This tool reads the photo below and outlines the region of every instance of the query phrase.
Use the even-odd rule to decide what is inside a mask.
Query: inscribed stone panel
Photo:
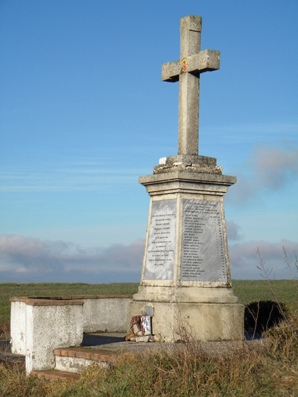
[[[152,206],[146,255],[145,266],[143,280],[172,280],[174,272],[175,252],[176,211],[176,200],[165,200],[163,201],[153,201]]]
[[[185,281],[222,282],[227,282],[225,251],[220,202],[204,200],[191,200],[185,199],[183,202],[183,222],[182,253],[181,279]]]

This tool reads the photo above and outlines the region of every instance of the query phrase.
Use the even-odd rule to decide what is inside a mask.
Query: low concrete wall
[[[16,298],[11,298],[11,349],[12,353],[26,355],[26,340],[27,336],[26,331],[26,303],[27,298],[23,297]]]
[[[53,351],[55,348],[73,346],[81,344],[83,337],[83,302],[74,300],[27,298],[11,298],[11,344],[12,352],[25,355],[27,375],[34,370],[53,369],[55,364]]]
[[[79,345],[82,341],[83,337],[83,302],[71,300],[45,301],[35,299],[26,301],[27,308],[26,313],[26,332],[27,336],[26,351],[26,371],[28,375],[34,370],[52,369],[55,365],[55,360],[53,351],[55,348]]]
[[[115,332],[126,332],[128,303],[132,302],[132,295],[116,296],[99,296],[77,296],[70,298],[61,297],[57,298],[19,297],[11,298],[11,342],[12,352],[26,355],[26,372],[29,373],[34,370],[41,370],[54,368],[54,360],[53,349],[61,347],[68,347],[81,344],[83,337],[83,332],[94,332],[98,331]]]
[[[107,332],[126,332],[127,316],[128,304],[133,300],[131,295],[124,296],[109,296],[87,297],[83,297],[84,305],[83,309],[84,317],[84,332],[94,332],[98,331]]]

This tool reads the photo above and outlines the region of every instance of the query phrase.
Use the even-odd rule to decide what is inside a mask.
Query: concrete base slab
[[[31,375],[36,377],[40,379],[44,379],[49,381],[56,380],[68,380],[77,381],[80,377],[80,375],[76,373],[72,373],[64,371],[54,370],[45,370],[43,371],[33,371],[32,370]]]
[[[133,301],[140,301],[161,302],[191,303],[224,303],[233,304],[238,303],[238,298],[233,293],[232,288],[208,287],[201,288],[195,287],[187,287],[153,286],[142,285],[138,287],[138,293],[133,295]]]
[[[109,368],[111,364],[115,360],[116,354],[106,351],[97,349],[93,349],[84,347],[79,347],[75,348],[54,349],[55,361],[55,369],[61,371],[76,373],[80,373],[86,368],[92,364],[95,364],[101,367],[105,368]]]
[[[152,320],[152,329],[156,339],[161,342],[176,342],[180,340],[185,341],[223,341],[244,340],[244,306],[240,304],[226,303],[188,303],[166,302],[138,301],[133,301],[128,306],[128,317],[127,332],[130,332],[130,319],[134,316],[146,313],[147,308],[152,306],[154,313]]]
[[[142,342],[138,343],[129,341],[124,341],[124,333],[121,342],[106,342],[111,334],[93,333],[91,338],[96,338],[96,345],[92,346],[92,349],[96,349],[113,352],[118,356],[122,352],[136,354],[157,354],[161,353],[174,354],[180,351],[184,351],[186,349],[191,349],[211,357],[215,357],[220,356],[220,357],[232,355],[237,352],[245,352],[254,351],[263,352],[268,350],[272,344],[272,342],[269,338],[265,338],[249,340],[221,341],[213,341],[205,342],[201,341],[192,343],[168,343],[146,342]]]

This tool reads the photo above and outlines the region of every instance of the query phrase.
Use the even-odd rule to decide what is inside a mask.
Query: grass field
[[[101,284],[65,283],[35,283],[25,284],[3,283],[0,286],[0,324],[6,322],[10,322],[10,298],[16,296],[60,296],[89,295],[107,295],[111,294],[115,295],[130,294],[137,293],[138,283],[123,283]],[[270,281],[270,289],[266,280],[233,280],[233,286],[234,294],[239,298],[239,302],[246,305],[254,301],[267,300],[273,300],[271,288],[280,301],[288,306],[290,310],[298,308],[298,290],[297,292],[295,281],[291,280],[278,280]]]
[[[298,284],[296,280],[270,280],[269,286],[267,280],[234,280],[232,284],[234,293],[239,299],[240,303],[247,305],[252,302],[256,301],[267,300],[275,300],[275,297],[281,302],[288,306],[289,309],[296,311],[298,308],[298,292],[297,288]]]
[[[0,324],[4,322],[10,322],[10,298],[16,296],[40,296],[44,297],[63,296],[68,297],[78,295],[113,295],[132,294],[137,292],[138,284],[134,283],[122,283],[100,284],[67,283],[32,283],[26,284],[2,283],[0,286]]]
[[[269,352],[261,351],[246,351],[236,352],[225,358],[211,358],[204,355],[199,348],[190,347],[186,344],[184,350],[173,354],[153,354],[138,356],[131,354],[120,355],[112,369],[89,367],[77,383],[56,381],[50,382],[26,376],[21,368],[8,368],[0,363],[0,396],[25,397],[29,396],[48,397],[79,396],[83,397],[100,396],[240,396],[253,396],[298,396],[298,344],[297,339],[298,319],[298,292],[294,281],[286,280],[268,281],[234,280],[233,285],[234,292],[240,302],[246,305],[254,301],[271,300],[276,297],[289,308],[289,322],[281,325],[271,332],[272,347]],[[9,322],[10,312],[10,298],[14,296],[55,296],[132,294],[137,291],[138,284],[129,283],[123,284],[76,284],[51,283],[47,284],[0,284],[0,326]],[[290,321],[292,327],[288,327]]]

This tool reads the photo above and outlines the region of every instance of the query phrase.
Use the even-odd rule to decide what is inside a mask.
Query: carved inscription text
[[[223,230],[220,202],[204,200],[183,200],[183,223],[182,254],[181,279],[185,281],[227,282],[225,254]]]
[[[176,200],[166,200],[162,201],[153,201],[152,206],[149,228],[149,231],[145,261],[144,280],[172,280],[174,271],[175,251],[176,216]]]

